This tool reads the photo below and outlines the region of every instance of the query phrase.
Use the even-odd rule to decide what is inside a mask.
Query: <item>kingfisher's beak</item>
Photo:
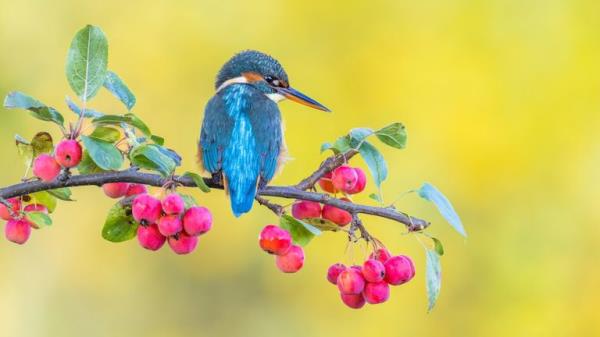
[[[279,87],[275,89],[282,95],[288,99],[307,106],[320,110],[327,112],[332,112],[328,108],[313,99],[294,89],[290,87],[286,88]]]

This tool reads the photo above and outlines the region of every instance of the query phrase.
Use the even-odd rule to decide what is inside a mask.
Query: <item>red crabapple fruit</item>
[[[303,248],[297,245],[292,245],[285,254],[276,256],[276,265],[282,272],[287,273],[294,273],[298,271],[303,267],[305,258]]]
[[[385,266],[385,281],[392,285],[399,285],[405,283],[409,281],[413,278],[415,274],[415,270],[414,265],[411,259],[406,256],[401,255],[399,256],[395,256],[391,258],[386,261]]]
[[[169,236],[168,241],[169,245],[173,251],[177,254],[182,255],[190,253],[195,249],[198,243],[198,237],[194,236],[190,236],[182,232],[174,236]]]
[[[6,223],[5,230],[5,235],[8,240],[18,244],[23,244],[29,239],[31,232],[31,227],[30,222],[24,219],[14,219],[10,220]]]
[[[11,199],[7,199],[7,200],[10,205],[10,210],[9,209],[6,205],[0,203],[0,218],[5,219],[3,220],[8,220],[12,219],[11,213],[11,209],[13,213],[17,214],[20,210],[21,206],[21,199],[19,198],[9,198]]]
[[[129,183],[121,182],[115,182],[113,183],[107,183],[102,185],[102,188],[105,194],[106,195],[111,198],[120,198],[126,195],[127,192],[129,187]]]
[[[212,225],[212,217],[211,213],[208,209],[204,207],[195,206],[188,209],[185,213],[183,217],[183,227],[185,232],[190,235],[195,236],[201,235],[207,232],[211,229]]]
[[[318,181],[320,187],[325,191],[331,193],[336,193],[338,192],[335,188],[333,184],[331,179],[332,177],[332,172],[327,172],[329,173],[324,174],[322,178]]]
[[[182,214],[185,209],[185,205],[183,200],[180,195],[175,193],[171,193],[164,197],[161,203],[164,213],[169,214],[178,215]]]
[[[30,204],[26,206],[23,208],[24,212],[41,212],[47,214],[49,213],[48,209],[45,205],[39,204]]]
[[[82,148],[80,144],[75,140],[71,139],[67,139],[60,141],[55,150],[55,158],[58,163],[62,166],[66,168],[71,168],[77,166],[80,162],[82,158]]]
[[[357,174],[354,168],[344,165],[335,169],[331,178],[334,188],[341,191],[346,192],[351,191],[355,186],[358,180]]]
[[[321,218],[321,206],[318,202],[303,200],[297,200],[292,207],[292,214],[295,218],[300,220],[308,218]]]
[[[353,309],[358,309],[362,308],[365,304],[366,302],[362,294],[340,294],[343,302],[345,304],[349,307]]]
[[[385,274],[385,268],[384,264],[377,260],[373,259],[369,259],[363,263],[362,272],[364,278],[368,282],[374,283],[383,281]]]
[[[142,194],[147,193],[147,189],[145,185],[142,184],[130,183],[127,191],[125,196],[128,196],[126,197]]]
[[[155,251],[161,248],[164,244],[167,238],[161,234],[156,224],[152,224],[147,226],[138,226],[137,235],[138,241],[143,248],[150,250]]]
[[[281,228],[274,225],[268,225],[263,228],[260,234],[259,239],[259,244],[262,249],[268,253],[278,255],[283,255],[290,249],[291,245],[291,237],[290,233],[286,230]]]
[[[382,303],[388,300],[390,293],[390,289],[389,285],[384,281],[373,283],[370,282],[366,284],[363,293],[363,295],[366,301],[371,304],[377,304]]]
[[[159,200],[147,194],[140,194],[133,200],[132,205],[132,214],[135,220],[140,223],[145,224],[150,224],[154,223],[158,220],[161,215],[162,209],[161,204]]]
[[[357,175],[357,181],[354,187],[346,191],[346,193],[351,194],[356,194],[361,192],[365,189],[366,185],[366,176],[363,170],[359,168],[354,168],[355,171]]]
[[[352,217],[350,213],[342,209],[329,205],[324,205],[322,212],[322,217],[335,223],[340,226],[344,226],[348,224],[352,221]],[[349,201],[345,197],[340,200]]]
[[[48,182],[52,181],[59,175],[61,168],[60,164],[49,154],[42,154],[36,157],[33,163],[33,172],[35,176],[39,178],[43,181]]]
[[[380,261],[380,262],[385,264],[386,261],[390,258],[391,258],[391,255],[387,249],[383,248],[379,248],[369,256],[370,259],[374,259]]]
[[[346,266],[345,265],[340,263],[337,263],[330,266],[327,273],[327,280],[331,283],[335,285],[337,285],[337,279],[339,275],[342,271],[346,270]]]
[[[354,268],[348,268],[340,273],[337,279],[337,284],[339,291],[343,294],[360,294],[363,290],[365,285],[365,281],[360,271]]]
[[[165,215],[159,218],[157,225],[159,230],[162,235],[167,236],[171,236],[176,234],[182,231],[183,227],[179,215]]]

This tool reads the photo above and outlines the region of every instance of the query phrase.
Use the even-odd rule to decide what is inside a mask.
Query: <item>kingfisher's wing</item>
[[[211,173],[217,173],[222,170],[223,154],[229,143],[234,123],[234,121],[227,112],[222,96],[217,94],[207,103],[203,120],[198,151],[198,159],[203,169]]]
[[[254,100],[253,106],[249,113],[249,117],[253,128],[256,141],[256,146],[260,162],[260,176],[264,182],[268,182],[272,180],[277,170],[280,153],[283,142],[282,122],[280,111],[276,103],[261,93],[261,99]]]

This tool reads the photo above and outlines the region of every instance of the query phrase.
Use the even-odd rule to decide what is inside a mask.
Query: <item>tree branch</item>
[[[0,198],[6,199],[14,197],[21,196],[40,191],[49,190],[65,187],[86,186],[100,186],[106,183],[119,182],[137,183],[159,187],[163,186],[169,179],[156,174],[144,173],[132,168],[127,170],[85,175],[75,175],[51,182],[33,181],[24,182],[9,186],[0,189]],[[345,210],[353,214],[361,213],[377,216],[397,221],[406,225],[409,231],[419,231],[429,226],[429,222],[421,219],[409,216],[390,207],[378,207],[351,203],[334,198],[326,194],[305,191],[293,186],[268,186],[258,191],[258,195],[264,197],[269,196],[313,201],[334,206]],[[195,187],[196,185],[191,178],[176,176],[172,180],[186,187]],[[223,186],[216,184],[210,178],[205,178],[206,185],[215,189],[223,189]]]

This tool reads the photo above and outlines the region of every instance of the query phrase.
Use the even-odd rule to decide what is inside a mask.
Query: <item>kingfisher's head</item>
[[[260,52],[251,50],[247,50],[237,54],[224,64],[217,76],[215,86],[218,91],[228,85],[235,83],[247,83],[254,86],[275,102],[277,102],[286,98],[313,108],[329,112],[330,110],[321,104],[291,87],[290,86],[287,74],[279,62],[270,56]]]

